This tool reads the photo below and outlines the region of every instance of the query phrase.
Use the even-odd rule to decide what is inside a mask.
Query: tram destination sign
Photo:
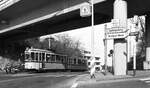
[[[127,37],[127,30],[125,28],[121,27],[120,28],[118,27],[114,27],[112,28],[107,28],[106,31],[106,39],[119,39]]]

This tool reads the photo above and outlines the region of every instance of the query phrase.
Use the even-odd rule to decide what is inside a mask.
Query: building
[[[97,72],[102,70],[102,58],[98,57],[100,56],[95,56],[94,60],[95,58],[94,62],[95,60],[94,64],[95,62],[95,71],[97,71]],[[89,68],[90,70],[91,60],[91,52],[89,51],[84,51],[84,57],[87,61],[88,70]]]

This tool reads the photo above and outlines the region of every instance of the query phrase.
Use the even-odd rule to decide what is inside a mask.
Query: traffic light
[[[114,52],[111,48],[110,53],[111,54],[115,53]]]

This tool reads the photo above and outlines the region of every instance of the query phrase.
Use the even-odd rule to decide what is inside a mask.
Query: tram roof
[[[58,54],[53,52],[49,50],[42,49],[32,48],[28,48],[24,51],[27,52],[33,52],[46,53],[52,54],[56,55],[67,56],[67,55]]]
[[[31,48],[28,48],[24,51],[27,52],[45,52],[55,54],[51,51],[42,49]]]

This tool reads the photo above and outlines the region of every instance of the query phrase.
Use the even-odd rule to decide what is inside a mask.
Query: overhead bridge
[[[80,17],[80,7],[84,5],[85,4],[91,2],[88,0],[21,0],[16,3],[0,11],[0,39],[7,41],[19,40],[27,38],[39,36],[49,34],[65,31],[66,31],[79,28],[89,26],[91,25],[91,17]],[[113,6],[114,0],[94,0],[94,6],[95,20],[95,24],[98,24],[108,22],[113,18]],[[139,15],[144,15],[145,13],[149,13],[150,9],[149,5],[150,1],[148,0],[140,1],[142,0],[126,0],[128,4],[128,17],[131,17],[136,14]]]

